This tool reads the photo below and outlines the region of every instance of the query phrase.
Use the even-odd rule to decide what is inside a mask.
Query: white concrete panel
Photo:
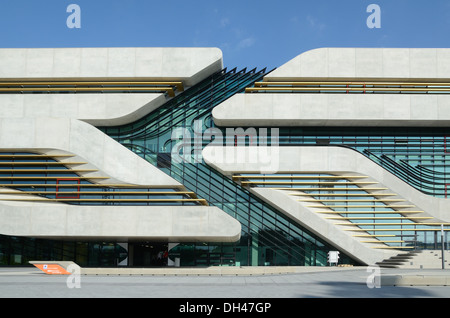
[[[420,216],[429,216],[433,218],[426,222],[450,222],[448,211],[450,207],[450,200],[438,198],[423,194],[363,155],[354,150],[340,147],[279,147],[279,153],[280,169],[277,173],[329,173],[339,175],[357,175],[368,176],[362,180],[376,182],[370,186],[387,187],[389,193],[397,193],[396,197],[405,199],[404,204],[413,204],[419,210],[426,211]],[[349,233],[332,224],[332,221],[323,218],[306,206],[281,191],[268,188],[253,187],[251,191],[289,217],[295,220],[313,232],[364,263],[371,264],[389,257],[390,251],[375,250],[353,238]],[[207,146],[203,151],[203,157],[206,163],[215,169],[226,175],[231,175],[235,173],[257,173],[261,168],[260,162],[251,164],[245,163],[216,162],[211,154],[219,147],[213,146]],[[244,153],[249,151],[249,147],[236,147],[236,150]]]
[[[413,121],[417,121],[426,120],[438,122],[440,119],[444,119],[446,117],[440,117],[438,111],[438,95],[426,96],[428,95],[417,95],[412,97],[409,104],[410,110],[410,119]],[[450,100],[449,98],[446,99]]]
[[[153,185],[179,185],[181,184],[142,158],[130,151],[126,148],[87,123],[76,120],[70,120],[70,134],[67,140],[70,140],[70,148],[54,147],[41,147],[48,148],[62,149],[78,155],[97,167],[109,176],[113,176],[115,179],[134,184]],[[45,140],[41,139],[38,144],[46,144]],[[40,148],[37,144],[34,148]]]
[[[35,121],[30,118],[0,118],[0,144],[2,148],[17,148],[26,147],[26,145],[32,143],[34,139],[35,129]]]
[[[164,71],[163,66],[164,68],[163,60],[164,52],[164,48],[152,48],[152,54],[148,54],[148,49],[144,48],[136,48],[135,56],[136,76],[139,77],[144,77],[149,75],[147,74],[162,74]]]
[[[376,122],[375,126],[383,125],[385,121],[384,114],[384,99],[383,95],[371,95],[368,99],[366,94],[361,94],[357,95],[353,95],[346,98],[352,99],[354,107],[354,113],[351,118],[358,121],[360,120],[364,121],[364,125],[368,122]],[[380,107],[381,104],[383,107]],[[329,121],[332,122],[332,120]]]
[[[21,151],[32,151],[41,150],[45,152],[54,149],[79,156],[80,161],[87,161],[94,167],[102,171],[103,175],[110,177],[118,182],[145,185],[176,186],[181,188],[181,184],[151,164],[92,126],[79,120],[56,118],[43,117],[39,118],[0,118],[0,148],[7,149],[22,149]]]
[[[277,117],[283,120],[283,121],[292,122],[293,125],[296,122],[291,120],[298,118],[302,115],[301,98],[293,100],[286,94],[272,94],[272,113],[270,117],[267,117],[266,111],[260,111],[262,110],[260,106],[265,103],[270,102],[265,100],[259,103],[258,103],[257,107],[261,110],[257,113],[261,114],[259,119],[264,119]],[[252,112],[255,108],[251,107],[247,110],[248,118],[251,118]],[[288,113],[286,110],[285,106],[289,102],[291,106]],[[270,99],[271,97],[267,95],[266,99]],[[251,95],[250,93],[246,95]]]
[[[70,77],[76,77],[80,76],[81,72],[81,48],[75,48],[71,49],[63,48],[65,49],[54,50],[54,58],[53,77],[63,77],[61,78]]]
[[[54,49],[26,49],[26,73],[18,77],[31,78],[48,77],[52,77],[54,69]],[[10,77],[7,73],[5,77]],[[15,50],[20,50],[19,48]]]
[[[99,78],[106,77],[108,70],[108,48],[81,48],[81,64],[80,77],[93,78]]]
[[[0,49],[0,78],[7,79],[95,79],[99,80],[124,78],[131,79],[148,79],[152,80],[183,81],[186,86],[191,86],[208,76],[223,69],[222,52],[217,48],[142,48],[127,47],[123,48],[50,48],[28,49]]]
[[[438,118],[450,118],[450,98],[447,98],[447,96],[438,96],[437,99],[437,104]]]
[[[267,188],[252,188],[251,191],[263,200],[275,207],[289,218],[294,220],[322,239],[329,242],[333,245],[335,245],[337,249],[342,251],[356,259],[363,264],[371,265],[398,253],[387,250],[376,250],[369,248],[351,236],[349,232],[344,231],[340,228],[335,226],[331,220],[326,220],[317,213],[313,213],[305,206],[297,201],[295,197],[287,195],[286,192]]]
[[[36,205],[32,207],[29,217],[30,219],[30,227],[28,230],[33,233],[40,233],[41,236],[57,236],[62,233],[66,233],[68,228],[70,225],[66,222],[62,222],[59,220],[65,220],[67,216],[67,211],[59,206],[53,205],[44,206],[40,205]]]
[[[83,107],[84,99],[89,99],[89,94],[42,94],[42,101],[50,106],[50,112],[42,115],[42,116],[46,117],[69,118],[80,118],[79,115],[85,113],[81,111],[79,105]],[[24,103],[27,109],[30,108],[39,108],[41,104],[36,101],[33,97],[34,96],[24,95]],[[89,108],[87,113],[97,112],[97,108],[102,108],[102,105],[95,105],[94,108]],[[3,101],[4,99],[0,95],[0,107],[2,107]],[[99,115],[103,117],[103,114]]]
[[[303,53],[299,59],[296,58],[290,61],[281,67],[276,69],[274,72],[271,72],[272,76],[270,74],[265,78],[277,77],[279,71],[281,76],[282,77],[292,77],[291,73],[299,74],[298,76],[306,77],[310,74],[314,74],[318,77],[329,77],[329,71],[328,48],[320,48],[318,49],[314,49]]]
[[[437,65],[437,53],[436,49],[429,49],[425,50],[423,49],[413,48],[408,50],[411,52],[409,53],[410,63],[410,76],[413,78],[438,78]]]
[[[329,96],[328,101],[326,118],[329,119],[334,118],[338,120],[346,119],[349,120],[357,119],[356,112],[357,110],[354,103],[354,98],[349,98],[347,94],[336,94],[332,96]],[[323,104],[315,108],[318,109],[324,109]]]
[[[140,237],[144,237],[150,233],[154,236],[157,237],[171,236],[173,232],[172,230],[175,221],[176,223],[178,219],[174,219],[173,209],[170,207],[165,207],[164,213],[141,213],[139,216],[139,221],[136,225],[136,236]]]
[[[3,222],[0,222],[0,226],[2,227],[2,231],[0,233],[11,233],[15,232],[19,228],[31,228],[32,225],[30,216],[32,208],[31,206],[21,207],[18,209],[14,207],[7,206],[6,208],[0,210],[0,218]],[[15,214],[10,212],[14,210]]]
[[[328,48],[328,66],[329,74],[333,74],[333,76],[338,77],[356,77],[356,63],[355,48]]]
[[[402,121],[407,120],[411,118],[410,105],[411,95],[401,95],[387,94],[383,96],[383,107],[384,111],[383,115],[383,119],[390,120],[398,121]]]
[[[381,50],[374,50],[370,48],[360,48],[355,51],[355,66],[356,68],[355,73],[355,77],[360,78],[379,78],[383,77],[383,55]]]
[[[31,203],[24,203],[20,206],[10,205],[6,202],[0,202],[0,233],[5,235],[35,237],[39,238],[116,240],[120,241],[135,240],[160,240],[180,242],[234,242],[240,239],[241,231],[241,226],[238,221],[216,207],[200,206],[114,206],[114,208],[107,206],[73,206],[61,204]]]
[[[20,77],[26,74],[26,62],[27,50],[5,49],[0,49],[0,78],[7,77]]]
[[[77,118],[97,126],[112,126],[128,124],[142,118],[165,103],[167,100],[164,94],[160,93],[155,93],[153,94],[104,94],[104,99],[102,103],[105,105],[104,112],[95,116],[88,111],[82,112],[80,111]],[[79,102],[79,108],[82,104],[81,98]]]
[[[135,48],[108,48],[108,66],[107,77],[117,78],[124,77],[129,77],[131,73],[135,76],[136,72],[135,65]]]
[[[268,93],[260,94],[250,94],[240,94],[233,96],[214,108],[212,113],[214,121],[218,126],[236,125],[241,126],[315,126],[319,125],[326,126],[363,126],[398,127],[420,127],[432,125],[445,126],[450,126],[450,95],[388,94],[272,94]]]
[[[294,100],[293,105],[297,105],[297,99],[300,99],[300,104],[301,112],[299,118],[303,118],[307,121],[314,125],[318,122],[322,122],[324,118],[327,118],[329,109],[326,107],[319,107],[322,105],[328,105],[328,101],[330,100],[330,96],[326,94],[321,95],[317,94],[302,94],[297,97],[291,99]],[[299,125],[294,116],[290,119],[294,121],[294,125]],[[290,110],[284,109],[284,112],[290,112]],[[284,108],[285,108],[286,104],[283,104]]]
[[[62,222],[63,219],[68,225],[68,226],[63,234],[62,233],[58,234],[62,236],[74,237],[83,235],[88,236],[92,235],[96,233],[101,234],[102,225],[103,219],[101,214],[97,212],[93,212],[93,206],[78,206],[76,209],[72,208],[68,210],[65,205],[58,207],[65,211],[66,215],[57,220],[57,222]],[[43,233],[35,231],[35,234],[39,235],[43,235]],[[45,228],[41,230],[45,232]],[[33,213],[34,211],[30,212]]]
[[[395,49],[388,48],[382,49],[383,57],[383,77],[392,78],[409,78],[411,73],[410,72],[410,53],[409,49]]]
[[[97,126],[110,126],[127,124],[143,117],[163,104],[167,101],[166,97],[160,93],[148,94],[141,94],[22,94],[4,94],[0,95],[0,118],[21,117],[27,117],[31,118],[38,117],[69,118],[82,120]]]
[[[350,172],[355,173],[369,177],[368,181],[375,181],[381,186],[387,188],[425,212],[423,216],[431,216],[435,218],[437,222],[450,222],[450,216],[448,212],[450,208],[450,200],[427,195],[417,190],[399,178],[355,150],[342,147],[296,147],[279,147],[279,164],[280,168],[279,173],[301,173],[316,172],[344,174]],[[230,175],[234,173],[258,172],[261,168],[261,163],[257,162],[252,164],[235,162],[216,162],[212,154],[218,146],[208,146],[201,152],[206,163],[224,174]],[[250,147],[236,147],[237,152],[247,153]]]
[[[271,81],[294,80],[299,78],[308,79],[345,79],[349,78],[356,79],[389,79],[393,80],[404,79],[450,79],[450,69],[449,65],[450,55],[450,49],[418,48],[320,48],[305,52],[292,59],[264,77],[264,81]]]
[[[252,97],[246,94],[239,94],[233,96],[243,96],[244,100],[248,103],[249,107],[245,109],[240,105],[234,105],[234,109],[236,113],[248,114],[252,113],[252,115],[256,115],[258,119],[262,119],[271,118],[275,112],[273,108],[271,109],[265,109],[265,112],[259,112],[256,114],[251,110],[258,109],[260,105],[266,102],[270,102],[275,108],[280,102],[280,97],[276,96],[264,96],[264,95]]]
[[[65,149],[70,149],[71,145],[71,138],[73,141],[74,137],[71,126],[69,120],[61,120],[56,118],[40,117],[34,119],[34,125],[35,129],[34,134],[34,138],[30,138],[28,144],[34,143],[34,146],[24,148],[41,148],[35,145],[43,144],[46,143],[44,148]],[[28,135],[31,133],[23,131],[23,135]],[[80,142],[76,135],[77,142]],[[96,140],[94,138],[91,142]],[[92,152],[92,148],[90,151]]]
[[[4,116],[9,118],[13,118],[15,117],[20,118],[25,115],[24,104],[25,95],[17,94],[7,94],[3,95],[0,95],[0,116]]]
[[[78,113],[76,119],[85,118],[102,118],[109,117],[107,114],[107,110],[109,110],[109,106],[106,102],[106,95],[110,94],[90,94],[88,95],[82,94],[77,98],[77,103]],[[59,105],[63,105],[63,94],[60,100]],[[118,98],[114,93],[113,97]],[[129,103],[126,104],[130,105]]]
[[[48,101],[56,99],[53,94],[49,95],[38,94],[28,95],[28,94],[24,96],[24,117],[28,117],[32,118],[37,117],[47,117],[51,113],[52,107],[51,103],[47,102]],[[16,94],[6,94],[4,95],[0,95],[0,100],[7,100]],[[5,111],[2,115],[2,117],[9,117],[9,109],[5,109],[1,103],[0,106]],[[32,99],[34,105],[29,105],[28,100]],[[11,106],[14,107],[14,105]]]
[[[450,74],[450,50],[448,49],[443,48],[439,48],[437,49],[436,50],[436,56],[437,60],[436,64],[437,72],[437,77],[440,78],[449,78],[450,76],[447,74]]]

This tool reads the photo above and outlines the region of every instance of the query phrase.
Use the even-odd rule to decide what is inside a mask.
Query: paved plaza
[[[51,275],[45,274],[36,268],[28,267],[24,268],[0,268],[0,298],[190,298],[258,298],[262,299],[279,298],[420,298],[450,298],[450,286],[376,286],[370,278],[371,273],[366,267],[348,268],[334,268],[330,267],[318,268],[305,267],[304,271],[295,273],[263,275],[179,275],[83,275],[76,277],[65,275]],[[381,269],[380,275],[426,275],[430,276],[450,275],[450,270],[425,270]]]

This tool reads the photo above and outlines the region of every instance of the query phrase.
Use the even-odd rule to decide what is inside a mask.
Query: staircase
[[[442,252],[439,250],[417,250],[405,253],[402,253],[384,260],[375,264],[383,268],[391,268],[414,269],[442,269]],[[446,269],[450,267],[450,251],[444,251],[444,265]]]

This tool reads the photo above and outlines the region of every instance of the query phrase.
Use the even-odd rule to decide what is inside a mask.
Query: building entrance
[[[144,242],[139,243],[132,243],[133,255],[132,259],[133,261],[132,266],[155,267],[167,266],[168,254],[168,244],[166,243]]]

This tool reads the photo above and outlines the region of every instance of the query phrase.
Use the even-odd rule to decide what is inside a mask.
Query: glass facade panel
[[[115,266],[121,261],[127,257],[127,251],[116,243],[76,242],[50,240],[0,235],[0,266],[30,266],[29,261],[37,261],[41,260],[50,261],[73,261],[82,267]]]
[[[199,121],[203,130],[215,126],[210,113],[213,108],[234,94],[243,92],[246,87],[251,86],[265,75],[265,71],[223,70],[206,79],[173,98],[156,110],[136,122],[118,127],[99,127],[106,133],[143,158],[173,177],[210,204],[222,209],[243,224],[241,240],[234,244],[190,243],[180,244],[170,251],[172,257],[180,257],[182,266],[239,265],[292,265],[325,266],[327,251],[337,248],[324,242],[273,207],[256,197],[244,186],[222,175],[203,162],[174,163],[171,153],[174,141],[170,139],[176,127],[185,128],[194,136],[194,129]],[[313,147],[336,146],[348,147],[358,151],[425,194],[443,198],[447,198],[447,188],[450,183],[447,155],[447,128],[323,127],[279,127],[281,146],[309,146]],[[306,182],[299,182],[295,175],[284,174],[249,178],[253,186],[285,188],[295,190],[307,188],[304,192],[334,212],[374,235],[386,235],[394,233],[403,243],[392,242],[401,246],[415,246],[439,248],[441,241],[434,226],[418,226],[409,220],[401,219],[402,214],[389,214],[397,220],[379,218],[382,213],[396,212],[387,204],[375,201],[374,197],[344,180],[338,180],[318,175]],[[88,186],[89,182],[79,179],[79,175],[62,166],[52,166],[58,162],[50,158],[41,159],[16,157],[13,163],[39,163],[13,170],[14,164],[8,167],[6,159],[0,157],[0,176],[3,186],[9,186],[22,191],[40,191],[45,198],[57,199],[63,197],[71,200],[66,204],[119,205],[192,205],[200,202],[169,202],[164,199],[189,199],[185,195],[140,193],[141,189],[126,189],[135,193],[120,193],[124,190]],[[81,266],[115,266],[124,256],[124,251],[116,244],[109,242],[67,242],[0,236],[0,265],[23,265],[32,259],[76,260]],[[260,144],[265,143],[266,139],[259,140],[257,135],[252,137],[232,136],[230,143]],[[132,199],[160,199],[159,202],[123,202]],[[341,252],[342,263],[356,263]],[[192,148],[191,157],[196,160],[195,150],[202,150]],[[212,141],[206,138],[201,147]],[[37,185],[34,177],[43,178]],[[226,136],[225,128],[221,128],[222,134]],[[356,196],[360,201],[352,201]]]
[[[167,166],[167,173],[182,183],[190,190],[206,200],[210,204],[223,209],[242,223],[242,233],[241,240],[233,246],[236,264],[283,264],[294,265],[305,264],[305,253],[303,241],[310,241],[312,251],[317,241],[307,234],[302,228],[259,199],[255,198],[250,192],[212,169],[203,162],[180,163]],[[196,121],[200,121],[204,130],[213,126],[210,113],[214,107],[229,97],[240,92],[264,76],[265,72],[225,70],[214,75],[174,98],[144,118],[132,124],[114,128],[100,127],[104,132],[142,156],[142,153],[167,152],[168,149],[162,149],[160,145],[169,145],[171,133],[177,127],[187,128],[193,137]],[[180,255],[182,265],[205,264],[224,265],[229,263],[229,257],[219,256],[209,250],[203,252],[197,262],[196,254],[187,248],[188,244],[179,244],[171,253]],[[314,257],[308,261],[308,265],[317,265]],[[136,147],[139,140],[144,140],[145,150],[142,146]],[[344,262],[354,262],[343,255]],[[246,142],[256,142],[250,138],[246,138]],[[211,141],[205,138],[203,146]],[[333,248],[324,244],[325,249]],[[227,136],[224,130],[221,135]],[[166,129],[161,129],[163,124]]]

